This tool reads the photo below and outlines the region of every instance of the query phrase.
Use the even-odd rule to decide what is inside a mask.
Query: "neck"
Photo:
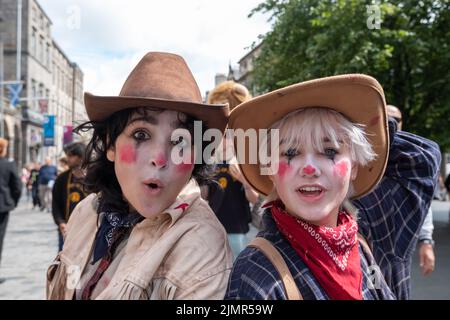
[[[287,212],[292,216],[298,219],[300,219],[312,225],[318,226],[322,226],[332,228],[338,227],[337,226],[339,212],[339,208],[337,209],[332,211],[322,219],[318,220],[312,219],[305,219],[304,217],[300,216],[294,212],[292,212],[286,209]]]
[[[337,227],[338,214],[330,214],[329,216],[325,218],[320,221],[313,222],[313,224],[326,227],[333,228]]]

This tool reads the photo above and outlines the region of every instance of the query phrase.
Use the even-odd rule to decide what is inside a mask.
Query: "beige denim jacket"
[[[93,299],[223,299],[232,265],[232,255],[228,242],[226,232],[208,205],[200,196],[200,190],[195,181],[191,180],[168,209],[154,218],[145,219],[134,227],[120,255],[121,259],[113,273],[104,286],[99,288],[100,280],[95,290],[99,293]],[[92,259],[93,244],[98,226],[97,195],[91,194],[76,207],[68,223],[64,247],[47,271],[47,299],[73,299],[75,291],[80,289],[80,280],[87,265]]]

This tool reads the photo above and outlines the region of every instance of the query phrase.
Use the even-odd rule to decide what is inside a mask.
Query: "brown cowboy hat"
[[[365,166],[359,168],[357,176],[353,184],[355,193],[352,198],[357,198],[371,191],[383,176],[388,157],[389,141],[385,99],[383,90],[380,84],[372,77],[360,74],[349,74],[317,79],[296,84],[265,94],[243,103],[234,109],[230,116],[229,127],[233,129],[258,129],[268,129],[276,122],[291,112],[301,108],[320,107],[330,108],[339,112],[355,123],[365,125],[365,130],[368,135],[368,139],[377,155],[376,159]],[[273,185],[267,175],[261,175],[259,164],[245,164],[239,164],[246,179],[255,190],[266,195],[272,191]],[[245,159],[249,159],[249,144],[245,143]]]
[[[204,104],[197,84],[188,66],[181,56],[169,53],[157,52],[151,52],[146,54],[129,75],[121,90],[119,96],[96,96],[86,92],[84,97],[87,114],[91,121],[101,121],[106,119],[115,112],[128,108],[145,107],[152,107],[182,112],[205,122],[208,128],[215,128],[224,131],[228,121],[229,109],[228,105],[214,105]]]

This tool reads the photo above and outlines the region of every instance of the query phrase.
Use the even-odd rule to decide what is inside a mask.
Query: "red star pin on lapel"
[[[183,213],[189,205],[187,203],[183,203],[181,204],[174,209],[182,209]]]

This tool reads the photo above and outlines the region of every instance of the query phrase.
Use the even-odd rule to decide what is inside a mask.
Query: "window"
[[[32,85],[31,89],[32,89],[31,95],[32,99],[30,102],[30,106],[31,105],[33,109],[36,109],[36,99],[35,99],[37,96],[37,84],[35,80],[32,80]]]
[[[53,62],[52,64],[52,75],[53,85],[56,85],[56,76],[57,68],[55,64]]]
[[[36,35],[36,30],[37,29],[33,28],[32,33],[31,42],[31,46],[30,50],[32,55],[35,56],[36,56],[36,40],[37,42]]]
[[[44,84],[40,83],[42,84],[39,84],[39,89],[38,98],[40,99],[44,97]]]
[[[48,100],[47,103],[48,113],[51,114],[52,114],[51,109],[52,103],[51,105],[50,97],[50,93],[49,89],[46,89],[45,92],[45,96]]]
[[[36,22],[37,20],[37,11],[36,7],[33,7],[32,10],[32,20]]]
[[[50,45],[51,44],[47,43],[46,52],[46,65],[49,69],[51,65],[50,64],[51,58],[50,49]]]
[[[43,38],[41,35],[39,39],[38,52],[38,60],[41,62],[43,62],[44,47],[42,46],[44,46],[43,42]]]

